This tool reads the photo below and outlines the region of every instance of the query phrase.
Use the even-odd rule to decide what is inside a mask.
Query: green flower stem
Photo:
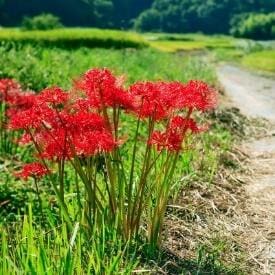
[[[127,222],[127,236],[129,237],[131,225],[132,205],[133,187],[133,179],[135,167],[136,160],[137,146],[137,142],[139,133],[140,123],[141,122],[140,118],[138,118],[136,128],[134,140],[131,165],[129,181],[127,199],[128,203]]]

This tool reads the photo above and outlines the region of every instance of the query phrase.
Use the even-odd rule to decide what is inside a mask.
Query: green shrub
[[[267,14],[260,13],[258,14],[240,14],[234,17],[231,22],[231,28],[230,33],[237,37],[242,37],[259,40],[270,40],[275,38],[275,13],[271,13]]]
[[[51,14],[46,14],[45,13],[32,17],[24,17],[22,23],[22,28],[25,30],[47,30],[56,29],[62,27],[62,25],[60,21],[60,18],[56,16]]]
[[[144,11],[135,21],[134,25],[135,29],[145,31],[149,31],[153,30],[158,31],[161,29],[160,23],[161,25],[161,14],[155,9],[151,9]]]

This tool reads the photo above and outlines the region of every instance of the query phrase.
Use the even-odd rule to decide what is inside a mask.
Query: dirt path
[[[270,122],[270,128],[261,138],[248,141],[242,145],[244,149],[251,158],[250,165],[253,175],[249,178],[246,190],[249,198],[247,204],[249,211],[249,219],[250,227],[257,233],[252,237],[247,250],[253,259],[257,262],[260,267],[262,274],[275,274],[275,80],[269,79],[243,70],[229,65],[224,65],[217,69],[219,80],[225,90],[227,95],[231,98],[234,105],[240,109],[243,114],[250,116],[267,118]],[[250,229],[248,227],[248,235]]]

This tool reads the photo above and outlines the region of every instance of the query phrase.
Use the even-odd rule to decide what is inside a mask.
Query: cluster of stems
[[[216,92],[204,82],[192,81],[186,84],[178,82],[138,82],[125,89],[121,77],[115,77],[108,69],[94,69],[89,71],[76,81],[70,91],[64,91],[58,87],[48,88],[37,94],[26,95],[24,103],[19,106],[5,102],[10,109],[8,120],[10,129],[23,132],[20,144],[31,144],[34,152],[35,162],[26,164],[16,175],[25,179],[34,178],[38,195],[39,195],[39,179],[45,176],[51,183],[63,216],[70,228],[78,221],[88,232],[92,232],[95,227],[100,229],[103,219],[108,226],[115,228],[125,241],[130,241],[145,233],[148,243],[154,248],[160,245],[165,213],[174,180],[174,175],[181,154],[187,148],[186,143],[190,136],[206,129],[198,126],[192,116],[195,111],[203,112],[214,107],[216,103]],[[78,208],[74,217],[70,216],[69,209],[70,200],[66,199],[67,181],[74,187]],[[73,175],[67,171],[73,171]],[[11,110],[16,107],[16,111]]]

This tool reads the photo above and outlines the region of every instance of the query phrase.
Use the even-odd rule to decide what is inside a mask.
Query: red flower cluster
[[[92,156],[104,152],[110,152],[119,145],[119,140],[113,136],[117,126],[112,123],[112,118],[115,113],[115,109],[120,108],[143,119],[149,118],[155,122],[164,121],[167,127],[163,132],[155,131],[149,139],[149,144],[156,145],[158,150],[166,149],[173,152],[181,150],[181,145],[188,131],[194,133],[201,130],[190,116],[194,110],[205,111],[216,106],[216,91],[203,82],[199,81],[191,81],[186,84],[178,82],[165,82],[161,81],[151,82],[137,82],[127,89],[123,88],[123,78],[114,76],[108,69],[92,69],[85,73],[80,79],[75,82],[71,91],[67,92],[58,87],[48,88],[37,94],[22,91],[20,85],[12,80],[6,79],[0,80],[0,99],[5,101],[9,106],[8,115],[10,120],[9,127],[15,130],[23,129],[25,133],[21,139],[21,143],[32,142],[38,151],[40,157],[55,160]]]
[[[92,69],[87,71],[82,78],[75,82],[75,89],[84,92],[87,97],[86,100],[87,106],[94,108],[115,107],[130,108],[132,104],[131,98],[129,94],[123,87],[123,77],[118,78],[113,75],[108,69]]]
[[[11,79],[0,79],[0,102],[9,100],[9,98],[13,93],[14,91],[18,91],[20,89],[20,85],[18,83]]]
[[[112,151],[116,145],[113,139],[111,132],[107,129],[106,124],[102,116],[97,113],[79,109],[77,110],[71,108],[71,103],[70,94],[57,87],[45,89],[39,94],[34,97],[34,101],[31,107],[13,115],[10,120],[10,128],[15,129],[24,129],[28,134],[23,136],[23,141],[32,141],[36,146],[41,156],[50,159],[68,159],[75,155],[80,156],[90,156],[102,152]]]
[[[49,172],[45,166],[40,163],[36,162],[33,163],[25,164],[20,172],[14,174],[16,176],[25,180],[26,180],[30,177],[32,177],[38,179],[49,173]]]
[[[205,111],[214,108],[217,103],[216,96],[217,94],[215,90],[202,81],[192,80],[186,84],[175,82],[140,82],[136,83],[130,87],[130,93],[133,97],[133,104],[135,113],[141,118],[146,118],[151,117],[154,121],[164,120],[168,120],[168,127],[164,132],[156,131],[153,133],[149,140],[149,144],[156,145],[158,151],[165,149],[171,151],[177,151],[181,150],[184,138],[188,130],[191,130],[191,133],[199,132],[206,129],[197,126],[196,122],[190,118],[191,115],[194,110]],[[181,114],[184,111],[188,112],[185,118],[176,114]]]
[[[180,116],[176,116],[171,119],[171,120],[169,125],[165,131],[164,132],[156,131],[154,132],[149,140],[149,144],[154,145],[156,145],[158,151],[161,151],[165,149],[172,152],[177,152],[181,150],[183,141],[186,136],[188,131],[192,133],[197,133],[206,130],[206,127],[198,127],[197,123],[194,120],[190,118],[184,118]]]
[[[215,90],[205,83],[201,81],[195,80],[191,80],[185,85],[181,91],[180,95],[177,99],[177,101],[176,106],[181,109],[182,108],[193,108],[200,111],[206,111],[215,107],[216,107],[217,103],[217,94]]]
[[[0,103],[3,102],[7,105],[6,114],[9,118],[15,114],[31,107],[33,103],[34,98],[34,94],[31,92],[23,92],[20,85],[15,81],[11,79],[0,79]]]
[[[130,87],[130,92],[133,98],[134,102],[133,107],[134,105],[134,110],[138,115],[139,117],[144,118],[151,117],[155,120],[159,120],[167,118],[172,112],[175,105],[175,95],[177,95],[177,91],[181,88],[181,83],[175,83],[175,89],[171,89],[171,83],[162,82],[138,82],[134,84]]]
[[[205,111],[214,108],[216,105],[216,91],[203,82],[194,80],[186,84],[178,82],[137,82],[129,88],[134,101],[134,111],[142,118],[151,117],[155,120],[160,120],[170,118],[175,112],[190,108]]]

